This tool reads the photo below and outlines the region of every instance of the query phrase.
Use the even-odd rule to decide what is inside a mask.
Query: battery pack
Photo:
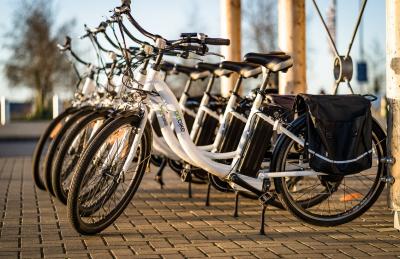
[[[270,124],[265,121],[260,117],[255,115],[252,119],[253,121],[250,134],[248,140],[243,149],[240,160],[238,166],[238,171],[242,174],[252,177],[257,177],[257,173],[260,168],[263,161],[266,153],[271,144],[271,139],[273,132],[273,128]]]
[[[199,125],[201,126],[193,140],[193,141],[197,146],[201,146],[208,145],[212,144],[215,138],[216,132],[217,129],[219,124],[219,120],[203,110],[200,110],[199,121]]]
[[[153,118],[151,120],[151,124],[153,129],[155,133],[158,137],[162,137],[162,134],[160,126],[158,121],[157,116],[153,116]]]
[[[217,152],[219,153],[230,152],[236,150],[240,140],[240,138],[242,134],[245,127],[245,123],[236,116],[232,112],[227,115],[225,123],[225,128],[222,134],[223,134],[221,140],[217,145]]]
[[[190,132],[193,126],[193,125],[195,118],[187,113],[183,112],[185,113],[183,114],[186,124],[187,127],[189,132]]]

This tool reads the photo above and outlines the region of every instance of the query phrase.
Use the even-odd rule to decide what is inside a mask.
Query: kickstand
[[[188,197],[191,198],[192,198],[192,185],[191,176],[188,180]]]
[[[191,198],[192,198],[192,173],[190,169],[190,167],[188,167],[181,170],[181,180],[184,182],[188,182],[188,197]]]
[[[258,233],[261,235],[265,235],[265,214],[267,206],[268,205],[262,204],[261,220],[260,232]]]
[[[208,206],[206,207],[210,206],[210,199],[211,187],[211,183],[209,182],[208,181],[207,192],[205,206]]]
[[[261,218],[260,235],[265,235],[265,215],[268,203],[274,196],[274,194],[268,191],[265,191],[265,193],[259,197],[259,201],[260,201],[262,207]],[[269,184],[267,187],[266,180],[264,183],[263,190],[267,190],[268,187],[269,189]]]
[[[163,187],[165,184],[163,180],[162,174],[167,164],[167,163],[166,159],[163,159],[160,165],[155,177],[155,181],[159,183],[160,184],[160,188],[163,189]]]
[[[239,193],[237,190],[235,193],[235,203],[233,217],[235,217],[235,218],[239,216],[238,213],[239,197]]]

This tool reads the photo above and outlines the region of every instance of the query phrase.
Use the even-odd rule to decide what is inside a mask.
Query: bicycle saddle
[[[261,67],[258,65],[253,64],[244,62],[224,61],[220,64],[220,68],[221,68],[232,71],[238,73],[243,77],[245,78],[254,77],[258,76],[262,71]]]
[[[196,68],[202,70],[206,70],[212,73],[216,70],[219,69],[219,64],[211,63],[199,62],[201,63],[197,63]]]
[[[233,72],[223,69],[221,69],[219,63],[209,63],[201,62],[197,64],[196,67],[197,68],[201,70],[210,71],[208,72],[215,74],[217,77],[228,76]]]
[[[176,66],[172,63],[164,61],[161,65],[161,70],[166,73],[169,73],[174,70],[174,66]]]
[[[271,52],[266,54],[258,53],[249,53],[244,56],[245,61],[261,65],[273,72],[287,72],[288,69],[293,66],[293,62],[292,57],[282,52]]]
[[[184,75],[190,76],[191,74],[192,73],[200,71],[194,67],[192,67],[181,65],[175,64],[174,69],[176,72],[186,74]]]
[[[182,73],[192,78],[192,80],[197,80],[206,78],[211,74],[207,71],[206,71],[192,67],[183,65],[175,64],[174,67],[173,71],[177,72],[178,73]]]

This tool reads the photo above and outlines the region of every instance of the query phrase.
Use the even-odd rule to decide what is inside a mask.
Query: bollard
[[[6,99],[5,96],[1,96],[0,99],[0,122],[2,126],[6,125],[10,120],[10,110],[9,103]]]
[[[55,96],[54,94],[52,99],[53,111],[53,119],[57,117],[60,113],[61,107],[59,97],[56,93]]]

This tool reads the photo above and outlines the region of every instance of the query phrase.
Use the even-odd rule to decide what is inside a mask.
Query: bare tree
[[[244,35],[243,40],[245,47],[254,51],[264,53],[277,50],[278,41],[277,24],[277,0],[245,0],[243,5],[244,7],[242,13],[243,17]],[[271,76],[270,83],[274,89],[278,87],[278,74],[272,74]]]
[[[34,104],[35,102],[34,117],[42,117],[49,111],[49,98],[56,87],[72,86],[74,77],[70,65],[67,61],[59,52],[57,48],[57,43],[61,42],[66,33],[73,25],[73,21],[64,24],[56,29],[54,21],[54,6],[52,0],[23,0],[15,6],[12,26],[7,34],[7,42],[5,47],[10,50],[10,56],[4,67],[5,74],[9,81],[11,87],[28,87],[34,90],[35,94]]]
[[[243,10],[243,14],[246,28],[245,32],[247,37],[254,45],[257,51],[262,52],[267,52],[272,50],[276,50],[277,44],[277,17],[276,15],[277,11],[276,0],[247,0],[245,6]]]

